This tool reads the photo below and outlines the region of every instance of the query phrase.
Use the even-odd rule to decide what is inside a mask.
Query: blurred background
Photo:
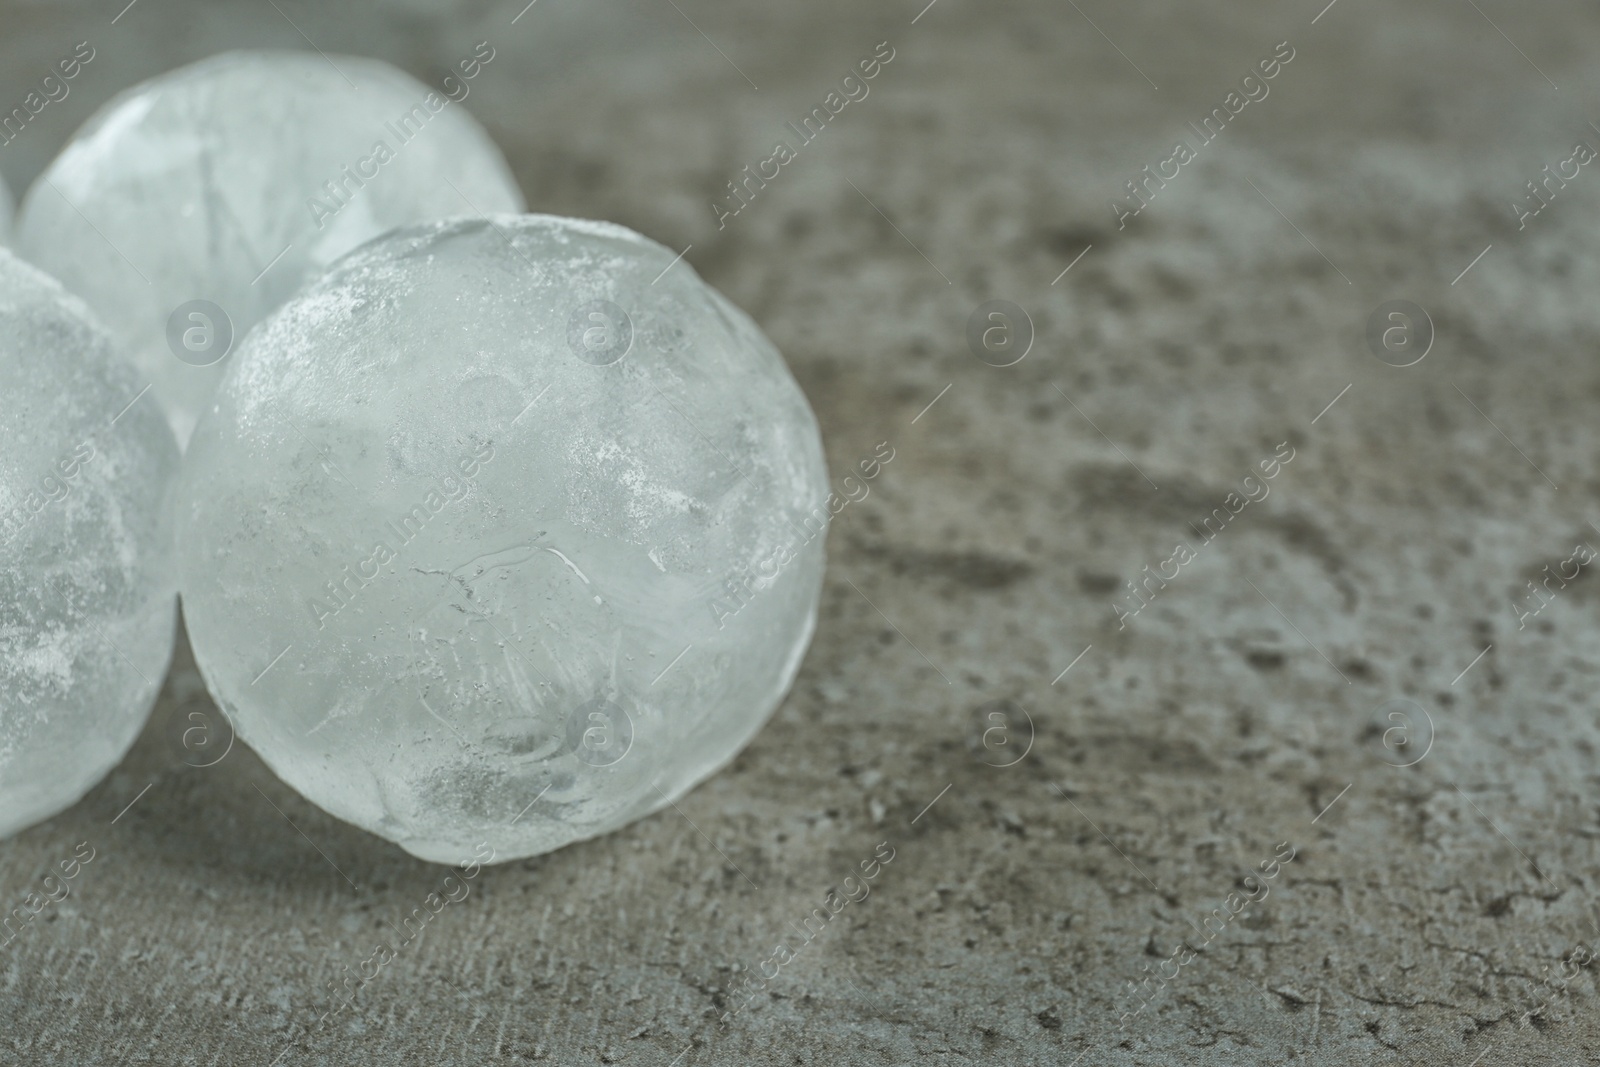
[[[73,809],[0,844],[0,911],[10,910],[82,842],[93,850],[67,897],[0,948],[0,1063],[343,1064],[438,1063],[841,1064],[1575,1063],[1600,1057],[1594,983],[1600,591],[1587,576],[1544,580],[1600,535],[1595,227],[1600,181],[1579,158],[1600,146],[1600,21],[1591,5],[1470,0],[1202,3],[637,0],[102,3],[0,1],[0,113],[10,112],[82,41],[96,58],[0,150],[0,171],[18,197],[96,107],[138,81],[226,49],[271,47],[376,56],[434,85],[481,41],[497,51],[464,102],[503,148],[534,211],[618,221],[676,249],[772,336],[816,409],[836,472],[890,442],[895,460],[832,528],[820,627],[792,695],[740,759],[675,806],[605,838],[488,870],[401,955],[347,994],[374,941],[433,893],[443,872],[308,805],[230,738],[182,645],[151,724],[123,765]],[[727,188],[886,41],[893,61],[736,216]],[[839,880],[883,845],[894,855],[871,888],[774,977],[762,965]]]

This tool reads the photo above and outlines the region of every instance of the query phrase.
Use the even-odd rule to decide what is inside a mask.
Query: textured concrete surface
[[[150,728],[121,767],[75,808],[0,845],[0,904],[12,909],[87,842],[71,891],[0,949],[0,1063],[208,1064],[573,1063],[687,1064],[1568,1064],[1600,1058],[1591,951],[1600,946],[1595,755],[1600,596],[1574,549],[1599,543],[1594,227],[1600,177],[1571,159],[1576,142],[1600,147],[1595,11],[1575,3],[1104,3],[671,3],[523,3],[207,4],[144,0],[119,16],[120,3],[0,4],[0,107],[8,109],[79,39],[95,42],[98,59],[0,155],[6,179],[20,189],[98,102],[134,80],[232,45],[268,45],[378,54],[428,79],[486,38],[500,51],[467,103],[503,144],[537,209],[617,220],[673,245],[771,333],[818,411],[836,478],[887,440],[896,459],[833,527],[821,625],[792,696],[733,766],[671,808],[604,839],[484,872],[368,980],[351,977],[441,885],[443,873],[308,806],[227,736],[182,651]],[[896,51],[873,85],[720,231],[712,202],[883,40]],[[1021,363],[993,368],[968,350],[968,316],[994,298],[1024,307],[1037,335]],[[1420,364],[1388,366],[1366,341],[1373,309],[1403,298],[1427,310],[1434,340]],[[1190,130],[1285,40],[1295,55],[1209,145]],[[798,924],[884,843],[894,859],[802,949]],[[1110,202],[1182,138],[1195,153],[1123,229]],[[1546,165],[1572,176],[1521,229],[1513,205]],[[780,943],[795,953],[755,996],[746,991]],[[1266,483],[1243,480],[1281,448],[1294,456]]]

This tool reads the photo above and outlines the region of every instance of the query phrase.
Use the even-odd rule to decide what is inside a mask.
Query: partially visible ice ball
[[[14,203],[10,192],[3,178],[0,176],[0,245],[9,242],[14,210]]]
[[[432,861],[460,863],[486,842],[500,861],[536,854],[617,828],[680,795],[729,760],[754,734],[790,686],[816,622],[829,494],[816,419],[779,354],[754,323],[666,249],[620,226],[548,216],[505,216],[413,226],[358,249],[264,322],[239,350],[187,453],[178,515],[183,601],[197,660],[213,694],[243,737],[283,779],[315,803]]]
[[[382,61],[307,52],[232,52],[165,74],[118,95],[90,120],[31,188],[22,207],[16,241],[19,251],[81,295],[125,339],[183,444],[220,378],[228,346],[335,258],[391,228],[452,215],[521,210],[524,203],[502,155],[463,105],[475,77],[494,75],[476,54],[437,86],[424,85]]]
[[[0,249],[0,437],[7,445],[0,453],[0,838],[71,806],[121,759],[144,724],[164,675],[174,642],[176,593],[169,518],[180,455],[165,419],[136,376],[82,301],[37,270]]]

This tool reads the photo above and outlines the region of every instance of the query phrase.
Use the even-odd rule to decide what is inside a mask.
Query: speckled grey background
[[[71,91],[0,151],[0,170],[19,192],[97,104],[136,80],[228,47],[265,45],[375,54],[430,80],[483,39],[499,52],[466,104],[498,137],[537,210],[618,220],[671,245],[766,328],[813,400],[837,476],[887,440],[897,458],[833,527],[820,627],[792,695],[740,759],[678,805],[604,839],[486,871],[337,1014],[331,989],[437,887],[444,872],[324,815],[278,783],[242,745],[204,769],[226,740],[183,647],[152,723],[124,764],[75,808],[0,845],[0,910],[13,908],[82,841],[95,851],[64,899],[0,949],[0,1063],[11,1064],[1222,1064],[1571,1064],[1600,1058],[1591,951],[1598,946],[1596,757],[1599,596],[1585,568],[1532,617],[1528,585],[1600,538],[1595,216],[1600,178],[1586,166],[1519,230],[1511,204],[1580,142],[1600,147],[1600,22],[1591,5],[1473,0],[1149,3],[941,0],[772,4],[669,0],[523,3],[34,3],[0,3],[0,111],[82,39],[98,51]],[[778,178],[720,232],[710,202],[882,40],[896,59]],[[1295,58],[1123,228],[1110,204],[1284,40]],[[882,841],[893,863],[725,1027],[750,972]],[[1400,298],[1425,308],[1435,337],[1422,363],[1398,369],[1376,359],[1364,339],[1373,309]],[[967,318],[991,298],[1021,305],[1037,334],[1023,362],[996,369],[967,350]],[[1282,443],[1295,458],[1207,544],[1194,530]],[[1182,543],[1196,554],[1124,627],[1113,605]],[[1295,855],[1237,917],[1226,902],[1283,844]],[[1010,733],[988,733],[993,700],[1009,700]]]

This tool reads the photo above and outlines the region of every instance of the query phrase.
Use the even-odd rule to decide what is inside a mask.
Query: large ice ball
[[[780,356],[756,325],[667,249],[617,225],[551,217],[505,215],[429,224],[391,233],[350,254],[245,338],[188,450],[178,516],[182,597],[197,660],[215,697],[242,736],[282,778],[318,805],[429,860],[460,863],[486,842],[501,860],[533,855],[617,828],[680,795],[727,761],[752,737],[791,684],[816,622],[829,494],[816,419]]]
[[[523,200],[501,154],[463,105],[476,77],[491,76],[492,47],[472,52],[436,86],[425,85],[381,61],[308,52],[232,52],[162,75],[119,95],[97,113],[34,184],[23,202],[16,238],[17,250],[80,294],[124,338],[183,444],[217,384],[231,343],[344,252],[392,228],[451,215],[523,210]]]
[[[0,441],[0,638],[0,837],[48,817],[73,804],[121,759],[146,720],[173,649],[177,589],[169,523],[180,455],[166,420],[85,304],[42,273],[0,249]]]

